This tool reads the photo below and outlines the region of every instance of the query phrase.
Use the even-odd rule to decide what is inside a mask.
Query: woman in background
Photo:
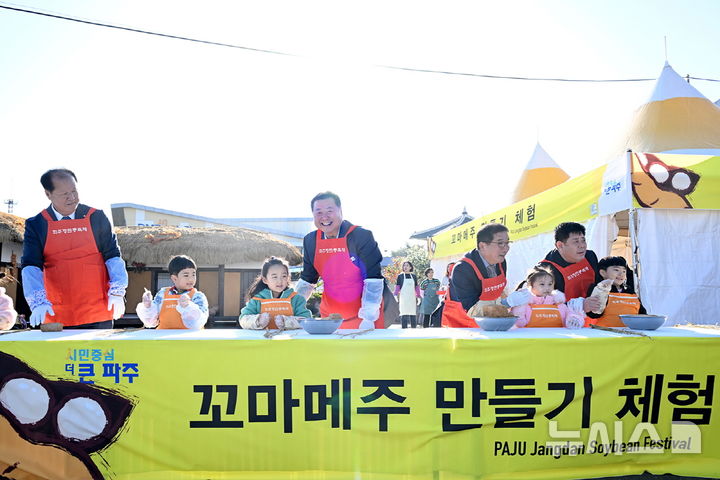
[[[420,283],[420,289],[423,293],[423,295],[420,307],[421,322],[424,328],[429,328],[431,316],[439,304],[439,298],[437,292],[440,288],[440,280],[434,278],[434,272],[432,268],[429,268],[424,271],[426,278]]]
[[[398,277],[394,293],[398,298],[402,328],[407,328],[409,322],[412,328],[416,328],[417,324],[417,299],[420,298],[420,291],[416,276],[413,272],[414,268],[413,264],[406,260],[402,265],[402,272]]]

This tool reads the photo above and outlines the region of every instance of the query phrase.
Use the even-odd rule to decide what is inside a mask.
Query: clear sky
[[[475,217],[504,207],[537,142],[573,177],[621,152],[623,134],[635,110],[650,96],[654,82],[610,83],[531,82],[392,70],[379,65],[509,76],[603,79],[657,78],[665,61],[665,36],[668,60],[679,74],[720,80],[720,2],[714,0],[482,1],[340,1],[102,0],[0,0],[0,4],[152,31],[293,54],[286,56],[150,36],[0,9],[0,127],[1,197],[16,199],[15,214],[31,217],[48,204],[38,180],[46,169],[64,165],[78,174],[81,202],[108,210],[111,203],[131,202],[211,217],[309,217],[309,198],[328,188],[342,196],[345,219],[373,230],[383,251],[401,247],[412,232],[434,226],[458,215],[464,207]],[[692,83],[713,102],[720,97],[720,83],[696,80]]]

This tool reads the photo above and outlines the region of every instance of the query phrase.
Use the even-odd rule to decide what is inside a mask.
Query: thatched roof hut
[[[248,229],[235,227],[213,228],[186,228],[165,226],[163,227],[116,227],[115,231],[122,253],[122,257],[128,264],[137,263],[148,265],[165,265],[172,255],[184,254],[189,256],[199,265],[223,265],[254,262],[261,262],[269,256],[283,257],[292,265],[299,264],[303,259],[298,249],[290,244],[264,233]]]
[[[25,224],[25,219],[12,214],[0,212],[0,242],[14,241],[12,242],[22,243],[24,238]]]

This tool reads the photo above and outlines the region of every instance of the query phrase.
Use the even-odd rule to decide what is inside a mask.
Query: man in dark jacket
[[[465,255],[453,268],[449,286],[449,291],[443,309],[442,325],[450,327],[458,327],[473,328],[477,326],[474,321],[467,315],[467,311],[480,300],[499,303],[506,307],[512,307],[526,304],[530,296],[529,292],[525,289],[513,292],[504,299],[500,299],[507,284],[506,275],[507,264],[505,258],[510,249],[509,233],[507,227],[501,224],[492,223],[483,226],[477,233],[477,247]]]
[[[555,289],[564,292],[569,307],[576,312],[589,312],[598,308],[600,303],[598,297],[585,297],[588,288],[602,280],[599,274],[597,256],[592,250],[588,250],[585,235],[585,228],[581,224],[573,222],[566,222],[558,225],[555,230],[555,249],[549,252],[544,259],[539,262],[539,266],[550,269],[554,277]]]
[[[75,173],[66,169],[52,169],[41,175],[41,182],[51,205],[40,213],[26,221],[22,263],[22,277],[25,297],[32,311],[30,322],[33,327],[45,322],[60,322],[67,328],[112,328],[114,319],[120,318],[124,313],[124,295],[129,280],[117,241],[109,221],[103,212],[79,203]]]

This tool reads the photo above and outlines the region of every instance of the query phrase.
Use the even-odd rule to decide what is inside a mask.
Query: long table
[[[15,471],[43,478],[184,479],[572,479],[650,473],[716,477],[720,471],[720,434],[715,386],[720,359],[720,330],[688,326],[663,328],[638,335],[587,329],[522,329],[491,333],[476,329],[389,329],[370,332],[340,331],[331,335],[310,335],[302,331],[286,331],[268,338],[262,332],[233,329],[192,332],[176,330],[70,330],[54,333],[29,331],[0,334],[0,472],[16,463]]]

